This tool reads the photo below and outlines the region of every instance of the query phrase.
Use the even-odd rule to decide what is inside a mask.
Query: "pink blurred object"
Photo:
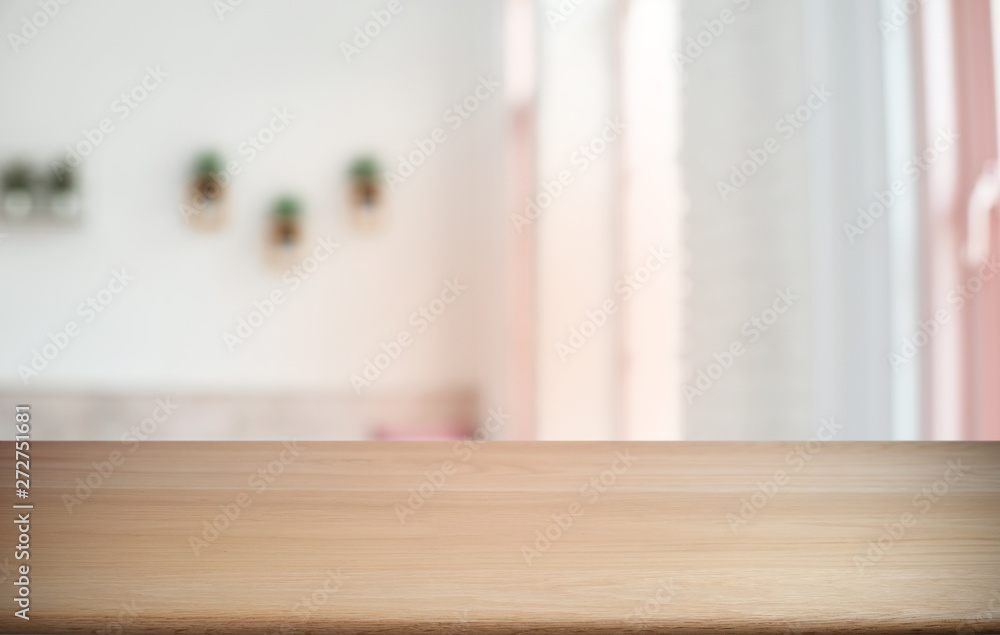
[[[380,424],[375,427],[373,434],[373,439],[381,441],[435,441],[460,440],[470,437],[473,432],[473,426],[462,422],[454,422],[437,426],[417,426],[410,424]]]

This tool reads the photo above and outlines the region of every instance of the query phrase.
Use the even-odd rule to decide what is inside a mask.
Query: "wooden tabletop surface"
[[[0,443],[0,466],[12,483],[1,488],[9,519],[0,524],[3,591],[2,633],[608,633],[621,631],[780,633],[1000,633],[1000,444],[994,443],[547,443],[169,442],[32,442],[30,497],[14,498],[14,443]],[[13,559],[18,536],[12,505],[30,503],[30,561]],[[30,564],[30,621],[14,617],[17,565]]]

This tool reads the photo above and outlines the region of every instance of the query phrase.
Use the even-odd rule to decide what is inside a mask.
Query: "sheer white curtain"
[[[689,288],[685,337],[687,380],[686,437],[698,439],[804,439],[816,434],[824,419],[834,418],[839,424],[838,439],[892,439],[893,379],[886,355],[893,345],[890,318],[893,310],[890,229],[884,215],[852,240],[844,231],[844,223],[858,223],[859,208],[868,208],[891,183],[886,160],[886,117],[878,4],[856,0],[788,0],[764,3],[720,1],[684,3],[682,43],[685,56],[683,101],[685,190],[690,204],[685,224]]]

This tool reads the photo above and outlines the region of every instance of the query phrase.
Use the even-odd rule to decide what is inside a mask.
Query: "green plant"
[[[64,193],[73,190],[75,186],[75,173],[70,169],[66,168],[52,169],[49,186],[52,191]]]
[[[283,195],[274,202],[272,209],[275,216],[282,219],[291,219],[297,217],[302,212],[302,204],[298,199],[290,195]]]
[[[195,160],[193,168],[196,175],[203,177],[212,176],[223,171],[225,162],[222,156],[218,153],[214,151],[205,151],[198,155]]]
[[[4,172],[2,178],[4,191],[25,190],[30,189],[31,181],[31,170],[25,163],[14,163]]]
[[[367,181],[376,179],[381,171],[381,167],[378,161],[374,157],[368,156],[363,156],[355,160],[351,165],[349,172],[350,176],[356,180]]]

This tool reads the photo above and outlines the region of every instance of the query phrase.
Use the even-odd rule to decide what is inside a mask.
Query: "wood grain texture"
[[[1000,443],[490,443],[486,444],[298,442],[295,455],[280,443],[150,442],[134,445],[104,442],[39,442],[31,446],[31,621],[15,619],[11,578],[3,584],[0,633],[610,633],[615,632],[866,633],[1000,633]],[[11,480],[1,491],[8,517],[13,515],[13,443],[0,443],[0,465]],[[214,540],[204,524],[249,500]],[[0,554],[12,554],[17,537],[10,519],[0,529]],[[115,451],[125,460],[105,477],[106,467]],[[252,477],[271,468],[270,482]],[[92,491],[77,489],[90,478]]]

